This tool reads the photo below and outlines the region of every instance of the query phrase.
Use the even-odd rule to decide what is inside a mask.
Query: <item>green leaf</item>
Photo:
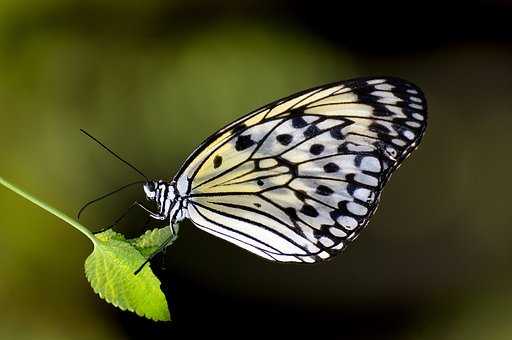
[[[123,310],[131,311],[141,316],[158,321],[170,321],[170,316],[166,299],[160,288],[160,282],[147,264],[136,276],[134,273],[146,259],[137,248],[125,239],[123,235],[110,230],[97,235],[99,242],[92,253],[85,262],[85,274],[95,292],[108,302]],[[151,244],[150,240],[145,240],[145,234],[159,234],[159,230],[153,230],[152,232],[144,234],[138,242]]]
[[[148,258],[152,254],[159,249],[161,245],[169,239],[172,235],[171,228],[167,226],[163,228],[150,230],[146,231],[144,234],[137,238],[128,240],[144,257]]]
[[[158,247],[171,236],[171,228],[167,227],[150,231],[135,239],[126,240],[124,236],[111,230],[95,235],[77,221],[22,190],[0,177],[0,183],[11,190],[66,222],[89,238],[95,247],[92,253],[85,261],[85,274],[94,291],[107,301],[123,310],[131,311],[148,318],[159,321],[170,321],[170,316],[166,299],[160,288],[160,282],[147,264],[137,275],[133,274]]]

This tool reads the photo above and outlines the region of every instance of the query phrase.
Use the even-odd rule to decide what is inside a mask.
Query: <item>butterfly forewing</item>
[[[391,174],[418,144],[426,128],[426,102],[421,90],[409,83],[395,78],[366,78],[332,84],[305,91],[277,101],[251,113],[224,128],[206,140],[189,158],[177,176],[178,188],[187,200],[188,216],[198,227],[267,259],[285,262],[314,262],[328,258],[338,253],[358,235],[376,209],[382,189]]]

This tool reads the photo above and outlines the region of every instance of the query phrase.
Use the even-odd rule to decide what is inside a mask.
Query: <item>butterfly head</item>
[[[151,201],[157,200],[160,195],[160,185],[162,181],[147,181],[143,186],[144,191],[147,199]]]

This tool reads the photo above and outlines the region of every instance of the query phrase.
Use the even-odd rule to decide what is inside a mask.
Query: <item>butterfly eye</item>
[[[149,182],[146,182],[143,187],[146,195],[146,199],[149,200],[151,200],[155,198],[156,196],[156,190],[157,188],[155,182],[151,182],[153,181]]]

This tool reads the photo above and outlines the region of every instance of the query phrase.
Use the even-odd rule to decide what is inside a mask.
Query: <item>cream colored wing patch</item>
[[[405,81],[393,78],[364,78],[323,86],[296,94],[268,105],[227,126],[206,140],[189,158],[175,179],[187,204],[188,214],[193,223],[202,229],[267,259],[284,262],[317,262],[337,254],[351,241],[357,237],[376,209],[381,192],[390,175],[418,144],[426,128],[426,101],[420,89]]]

